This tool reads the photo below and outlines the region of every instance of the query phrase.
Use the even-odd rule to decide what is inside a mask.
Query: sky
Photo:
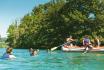
[[[7,30],[10,24],[12,24],[12,22],[16,21],[14,20],[19,20],[25,15],[28,13],[30,13],[34,7],[40,5],[38,4],[43,4],[49,1],[50,0],[0,0],[0,33],[1,37],[7,37]]]

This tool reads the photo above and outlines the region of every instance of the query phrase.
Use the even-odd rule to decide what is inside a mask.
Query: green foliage
[[[98,36],[100,37],[103,42],[104,40],[104,34],[103,36],[104,30],[104,8],[104,4],[103,0],[68,0],[51,0],[50,2],[43,5],[40,5],[34,8],[31,13],[28,14],[23,17],[19,23],[15,22],[11,25],[10,26],[8,30],[8,37],[7,42],[12,46],[16,48],[28,48],[32,47],[33,48],[52,48],[50,47],[56,46],[62,44],[65,40],[66,37],[72,35],[80,40],[81,40],[84,35],[86,35],[86,34],[91,36],[91,38],[95,38],[93,37]],[[93,16],[90,15],[93,14]],[[17,25],[18,24],[20,25]]]
[[[6,42],[5,44],[6,38],[0,38],[0,48],[3,48],[7,47]]]
[[[0,42],[0,48],[6,48],[7,46],[8,45],[4,42]]]

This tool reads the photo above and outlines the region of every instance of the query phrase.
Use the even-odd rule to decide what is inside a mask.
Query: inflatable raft
[[[85,48],[83,47],[73,47],[73,48],[69,46],[70,47],[62,46],[62,51],[69,52],[84,52],[85,50]],[[87,51],[94,52],[104,52],[104,48],[91,48],[93,49]]]

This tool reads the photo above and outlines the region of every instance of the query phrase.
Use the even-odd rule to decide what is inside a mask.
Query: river
[[[48,52],[45,50],[40,50],[38,54],[39,55],[34,56],[30,56],[29,53],[30,52],[26,49],[14,49],[13,51],[14,55],[18,58],[14,59],[10,60],[11,59],[0,59],[0,70],[104,70],[104,53],[89,53],[83,54],[79,52],[78,53],[72,52],[62,52],[61,50],[57,50],[52,52]],[[1,48],[3,49],[0,49],[0,56],[3,56],[1,55],[5,52],[5,48]]]

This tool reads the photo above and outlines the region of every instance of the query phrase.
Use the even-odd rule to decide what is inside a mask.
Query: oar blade
[[[51,48],[51,51],[53,51],[57,49],[59,47],[55,47]]]

